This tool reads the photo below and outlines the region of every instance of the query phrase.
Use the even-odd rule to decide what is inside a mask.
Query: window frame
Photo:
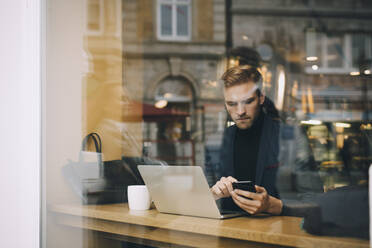
[[[191,7],[192,3],[191,0],[157,0],[156,22],[157,30],[157,36],[158,40],[167,41],[190,41],[191,39],[191,29],[192,31],[191,22]],[[172,34],[170,35],[162,35],[161,30],[161,6],[164,4],[170,4],[172,7]],[[188,11],[187,20],[187,30],[188,34],[185,36],[177,35],[177,15],[176,8],[180,5],[187,6]]]
[[[1,101],[0,114],[7,120],[2,122],[2,150],[4,155],[0,158],[3,170],[1,179],[2,183],[1,192],[6,199],[2,209],[2,220],[4,224],[1,230],[2,238],[0,242],[0,247],[27,247],[34,248],[45,247],[43,241],[45,237],[41,231],[45,226],[45,218],[41,211],[46,209],[42,197],[43,187],[41,165],[44,160],[44,154],[42,154],[42,148],[45,144],[42,139],[42,133],[45,128],[42,123],[43,110],[45,106],[43,93],[45,89],[45,64],[46,40],[45,33],[47,28],[46,19],[46,13],[47,5],[45,0],[35,0],[33,1],[7,1],[0,10],[0,29],[6,36],[0,40],[1,48],[0,66],[3,70],[1,74],[2,80],[0,87],[0,103]]]

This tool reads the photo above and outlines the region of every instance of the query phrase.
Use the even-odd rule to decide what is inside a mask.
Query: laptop
[[[164,213],[220,219],[229,218],[242,215],[242,212],[220,211],[215,200],[211,192],[205,176],[201,167],[197,166],[170,166],[148,165],[139,165],[138,169],[147,187],[156,207],[159,212]]]

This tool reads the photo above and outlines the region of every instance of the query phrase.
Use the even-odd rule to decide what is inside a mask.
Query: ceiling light
[[[360,75],[360,72],[358,71],[354,71],[350,72],[351,77],[352,76],[356,76]]]
[[[312,125],[318,125],[322,124],[322,122],[318,120],[309,120],[305,121],[301,121],[301,124]]]
[[[351,126],[351,124],[349,123],[344,123],[336,122],[335,125],[337,127],[350,128]]]
[[[312,68],[314,70],[318,70],[319,69],[318,65],[312,65],[311,69]]]
[[[310,62],[313,62],[318,60],[318,57],[316,56],[310,56],[306,57],[306,60]]]
[[[168,102],[169,101],[164,100],[160,100],[156,102],[155,105],[156,108],[163,108],[167,106]]]

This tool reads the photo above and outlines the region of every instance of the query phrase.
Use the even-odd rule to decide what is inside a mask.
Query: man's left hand
[[[274,214],[280,214],[282,209],[282,204],[281,200],[271,196],[267,193],[266,189],[257,185],[255,186],[257,193],[236,189],[231,194],[232,198],[237,205],[245,211],[253,215],[264,212]]]

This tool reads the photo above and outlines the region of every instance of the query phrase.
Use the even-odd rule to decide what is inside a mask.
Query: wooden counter
[[[254,247],[271,247],[276,246],[305,247],[333,247],[338,248],[369,247],[369,241],[351,238],[322,237],[308,234],[300,228],[302,218],[277,216],[263,217],[241,217],[223,220],[164,214],[159,213],[156,209],[145,211],[137,211],[129,210],[127,204],[113,204],[109,205],[88,205],[84,206],[72,205],[57,205],[49,206],[49,210],[58,224],[97,231],[106,238],[122,240],[162,247],[188,246],[199,247],[246,247],[250,245]]]

